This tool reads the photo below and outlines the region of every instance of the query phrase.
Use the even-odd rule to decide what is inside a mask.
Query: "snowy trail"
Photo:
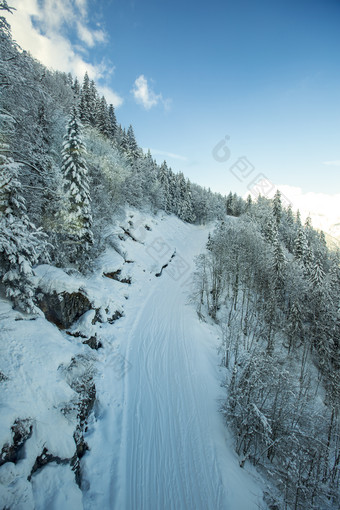
[[[226,430],[218,410],[220,398],[224,396],[224,390],[220,387],[216,335],[210,326],[199,322],[193,306],[188,304],[188,288],[181,279],[175,282],[166,268],[160,278],[151,277],[128,302],[126,316],[117,326],[120,330],[120,351],[132,365],[121,381],[119,404],[110,393],[110,387],[117,391],[117,384],[109,372],[103,378],[103,384],[106,389],[108,406],[104,419],[106,449],[95,459],[95,440],[88,461],[90,473],[97,472],[96,488],[85,497],[85,509],[97,507],[123,510],[248,510],[259,508],[260,490],[249,475],[239,468],[237,460],[227,442]],[[199,253],[206,240],[207,232],[197,228],[190,231],[190,243],[187,242],[187,231],[177,238],[177,251],[192,265],[193,257]]]
[[[195,368],[196,353],[194,343],[196,339],[191,323],[185,320],[185,295],[170,291],[176,288],[176,284],[166,277],[166,290],[164,282],[159,282],[158,287],[144,306],[143,315],[148,319],[133,331],[129,340],[129,358],[133,366],[130,377],[126,377],[126,403],[123,421],[122,455],[121,459],[124,478],[128,485],[121,488],[116,504],[116,508],[139,509],[167,509],[194,508],[198,509],[223,508],[223,485],[216,466],[216,457],[209,430],[209,409],[205,408],[206,391],[201,377]]]

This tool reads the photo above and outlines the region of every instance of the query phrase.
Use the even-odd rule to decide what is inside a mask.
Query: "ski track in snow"
[[[207,462],[215,458],[211,453],[212,446],[206,426],[207,416],[205,416],[204,400],[198,405],[204,394],[204,388],[199,375],[194,370],[195,353],[189,324],[185,322],[181,308],[186,305],[177,293],[164,292],[164,281],[150,297],[144,307],[143,312],[147,319],[142,328],[136,328],[132,333],[129,340],[133,371],[126,381],[127,400],[123,420],[122,457],[126,483],[119,495],[116,507],[143,510],[154,508],[174,509],[185,508],[208,509],[208,501],[213,509],[222,508],[221,503],[222,485],[214,462]]]
[[[105,436],[105,451],[96,455],[101,440],[89,442],[91,451],[85,465],[92,488],[84,499],[84,509],[97,507],[119,510],[247,510],[258,508],[260,492],[249,475],[239,468],[236,458],[226,443],[223,420],[219,413],[217,400],[223,394],[216,377],[216,366],[212,366],[212,348],[207,346],[211,329],[205,324],[199,322],[193,306],[187,304],[188,290],[181,280],[172,279],[166,267],[160,279],[151,274],[151,281],[132,296],[126,309],[126,315],[117,326],[120,331],[120,351],[133,366],[118,383],[111,374],[103,376],[102,384],[106,391],[107,409],[103,415],[104,424],[97,420],[96,427],[104,426],[101,437]],[[191,232],[190,244],[183,233],[180,244],[185,261],[191,261],[201,250],[207,237],[207,230],[197,229]],[[117,384],[121,385],[120,403],[113,397],[118,390]],[[216,354],[213,363],[219,360]],[[110,359],[105,361],[110,367]]]

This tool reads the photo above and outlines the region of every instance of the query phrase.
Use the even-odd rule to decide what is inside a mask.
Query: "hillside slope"
[[[109,353],[102,366],[101,381],[98,385],[100,408],[98,420],[94,423],[87,439],[92,452],[83,459],[90,487],[85,496],[84,508],[175,509],[257,509],[262,494],[247,473],[239,468],[238,461],[227,444],[226,432],[218,407],[224,391],[220,386],[223,375],[218,369],[219,360],[217,354],[218,340],[213,328],[199,322],[193,306],[188,303],[194,256],[200,253],[207,240],[208,229],[185,225],[176,218],[167,218],[149,231],[144,244],[130,242],[128,255],[137,261],[143,260],[147,272],[132,270],[134,286],[125,309],[125,317],[116,324],[116,340],[119,345],[119,355],[126,360],[126,372],[114,371],[116,353]],[[158,278],[154,275],[170,260],[169,264]],[[91,484],[92,473],[96,473],[96,482]],[[117,394],[117,376],[121,388]]]
[[[70,293],[80,291],[88,298],[92,308],[70,327],[61,329],[41,317],[37,319],[11,310],[6,300],[2,300],[2,353],[1,364],[2,408],[0,487],[1,502],[10,508],[70,510],[99,508],[122,509],[245,509],[258,508],[262,500],[261,490],[248,472],[240,468],[219,410],[225,392],[221,385],[224,378],[217,351],[220,341],[213,326],[199,322],[193,305],[189,303],[194,257],[206,243],[208,229],[185,224],[173,216],[147,216],[132,210],[107,233],[108,243],[112,245],[97,261],[95,271],[86,277],[44,265],[36,269],[39,288],[45,292]],[[103,347],[93,351],[82,342],[87,338],[95,338]]]

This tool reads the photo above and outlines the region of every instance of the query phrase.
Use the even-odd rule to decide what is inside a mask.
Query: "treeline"
[[[312,509],[339,508],[340,466],[340,426],[339,415],[340,391],[340,253],[328,251],[323,234],[313,230],[309,219],[302,226],[299,214],[293,215],[291,208],[283,209],[279,191],[273,201],[260,197],[256,203],[248,202],[248,211],[237,220],[233,218],[221,223],[209,239],[206,252],[197,257],[196,292],[199,316],[207,314],[220,324],[223,334],[223,363],[228,369],[228,397],[223,411],[235,434],[235,446],[242,466],[247,460],[264,470],[276,486],[278,493],[272,492],[267,500],[277,508]]]
[[[118,123],[113,105],[107,104],[105,97],[99,95],[96,85],[86,73],[82,83],[68,74],[48,70],[18,46],[12,38],[10,27],[4,16],[0,16],[0,280],[5,285],[7,294],[20,309],[35,310],[34,299],[33,266],[42,260],[63,266],[71,265],[79,269],[89,268],[93,259],[104,246],[106,228],[127,204],[153,212],[160,210],[175,214],[184,221],[201,223],[224,216],[230,200],[190,182],[181,172],[175,173],[164,163],[159,166],[150,153],[144,154],[136,140],[132,126],[126,130]],[[0,12],[12,11],[5,0],[0,0]],[[233,205],[244,203],[236,195],[232,195]]]

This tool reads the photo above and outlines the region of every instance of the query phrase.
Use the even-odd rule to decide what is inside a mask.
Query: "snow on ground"
[[[209,229],[186,225],[173,217],[156,222],[148,219],[148,226],[153,229],[146,234],[140,228],[130,231],[145,244],[128,241],[127,256],[136,261],[131,271],[135,286],[125,306],[125,317],[115,325],[114,350],[107,349],[102,355],[102,369],[97,381],[99,398],[95,418],[91,424],[86,439],[92,451],[83,460],[84,475],[90,486],[84,496],[84,509],[101,508],[138,510],[213,509],[248,510],[259,508],[262,498],[261,491],[248,473],[240,468],[218,408],[224,393],[221,384],[223,373],[219,372],[218,341],[213,327],[200,323],[193,306],[188,303],[194,256],[204,248]],[[159,278],[155,276],[168,261],[172,260]],[[140,219],[134,215],[133,222],[138,224]]]
[[[31,484],[27,480],[36,457],[40,454],[45,446],[52,455],[65,458],[72,457],[74,451],[73,424],[61,411],[63,404],[74,399],[75,393],[60,375],[58,369],[61,365],[69,363],[72,357],[78,350],[77,346],[66,340],[54,326],[41,317],[32,320],[28,317],[12,310],[8,302],[1,300],[0,305],[1,328],[0,353],[0,369],[4,379],[0,382],[1,394],[0,450],[4,444],[11,444],[12,440],[11,428],[16,420],[29,420],[32,426],[32,434],[25,444],[20,454],[20,459],[16,464],[9,462],[0,467],[0,499],[2,507],[27,510],[35,507]],[[64,466],[59,466],[65,470],[71,468]]]
[[[6,300],[0,300],[1,340],[0,344],[1,400],[0,448],[12,438],[11,428],[16,419],[29,420],[32,430],[15,462],[8,462],[0,467],[0,500],[2,505],[18,509],[51,509],[184,510],[216,509],[245,510],[264,508],[261,489],[251,474],[240,468],[221,414],[217,411],[226,391],[221,386],[224,376],[217,352],[219,341],[214,327],[198,321],[194,307],[189,301],[194,258],[205,246],[209,228],[186,225],[175,217],[161,216],[151,217],[131,209],[124,221],[118,221],[108,236],[108,249],[97,259],[93,276],[85,277],[45,265],[36,269],[38,286],[45,291],[69,292],[82,291],[100,313],[102,322],[93,323],[95,310],[89,311],[70,329],[89,336],[96,335],[104,347],[96,352],[40,317],[34,318],[13,311]],[[84,437],[90,449],[81,460],[82,492],[77,486],[70,465],[52,462],[37,470],[28,481],[34,461],[44,448],[57,457],[64,459],[72,457],[75,447],[73,436],[76,420],[75,414],[62,412],[77,398],[72,386],[72,377],[77,377],[77,371],[68,372],[67,368],[77,355],[94,367],[97,400]],[[131,281],[131,285],[105,276],[118,272],[119,280]],[[124,315],[118,320],[106,322],[117,311]]]

